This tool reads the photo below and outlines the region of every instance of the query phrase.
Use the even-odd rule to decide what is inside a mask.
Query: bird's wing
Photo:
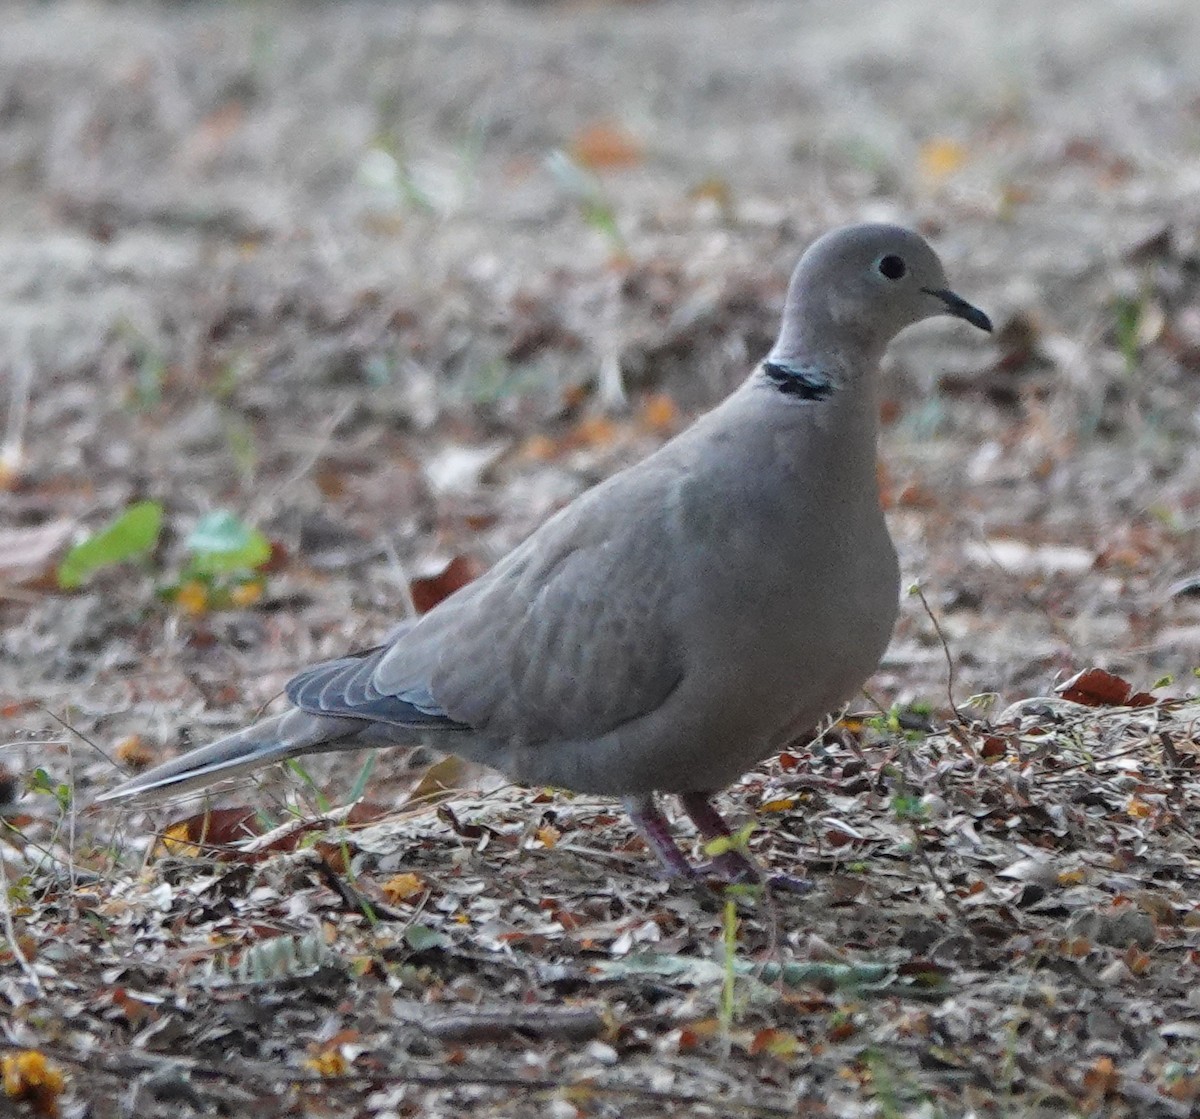
[[[288,685],[291,701],[316,714],[348,716],[433,730],[469,730],[486,738],[531,744],[592,738],[657,708],[674,689],[684,673],[673,599],[676,573],[671,534],[677,471],[644,463],[601,484],[543,526],[488,573],[394,636],[389,645],[359,658],[346,658],[310,669]]]

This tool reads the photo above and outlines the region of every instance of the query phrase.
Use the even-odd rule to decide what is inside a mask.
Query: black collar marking
[[[815,366],[796,366],[774,362],[764,362],[761,369],[779,391],[806,401],[818,401],[826,399],[833,394],[835,386],[831,378]]]

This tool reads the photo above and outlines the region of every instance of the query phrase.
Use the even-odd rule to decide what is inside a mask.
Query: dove
[[[694,865],[677,845],[658,798],[673,794],[705,841],[732,835],[711,798],[765,759],[812,736],[822,720],[854,697],[877,666],[891,637],[899,600],[899,561],[881,509],[877,479],[878,369],[884,350],[902,329],[934,316],[948,315],[990,332],[989,317],[949,289],[939,256],[919,234],[892,224],[859,224],[827,232],[804,252],[790,280],[777,342],[740,387],[656,452],[593,487],[552,516],[490,570],[419,617],[404,621],[376,648],[308,667],[286,684],[290,709],[128,779],[97,800],[169,796],[310,752],[424,744],[494,768],[517,783],[622,798],[633,822],[670,876],[764,881],[763,873],[735,842],[707,865]]]

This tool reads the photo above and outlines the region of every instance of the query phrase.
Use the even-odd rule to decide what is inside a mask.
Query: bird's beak
[[[946,313],[964,320],[986,332],[992,332],[993,328],[991,321],[985,313],[948,289],[922,289],[926,293],[939,299],[944,305]]]

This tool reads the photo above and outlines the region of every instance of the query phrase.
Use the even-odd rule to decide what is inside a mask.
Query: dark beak
[[[948,314],[962,319],[986,332],[992,332],[993,328],[991,321],[986,314],[950,290],[944,289],[922,289],[927,293],[941,300],[944,304]]]

